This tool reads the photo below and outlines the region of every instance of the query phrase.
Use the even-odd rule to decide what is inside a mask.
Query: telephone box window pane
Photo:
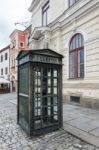
[[[38,101],[38,107],[41,107],[41,103],[42,102]]]
[[[54,70],[53,73],[53,77],[57,77],[57,70]]]
[[[42,115],[41,114],[41,110],[39,108],[38,110],[38,116]]]
[[[58,98],[56,97],[54,97],[53,100],[54,105],[57,105],[57,102]]]
[[[57,112],[58,111],[57,106],[54,106],[54,112]]]
[[[35,93],[38,93],[38,91],[36,87],[35,89]]]
[[[41,79],[38,79],[38,86],[41,86]]]
[[[51,88],[48,88],[48,94],[51,94]]]
[[[53,79],[54,83],[53,86],[57,86],[57,79]]]
[[[48,97],[48,106],[51,106],[51,97]]]
[[[37,101],[35,101],[35,107],[39,106],[38,105]]]
[[[35,116],[37,116],[37,109],[35,109]]]
[[[41,91],[41,88],[38,88],[38,93],[42,92]]]
[[[56,115],[54,115],[54,120],[57,121],[58,121],[58,116]]]
[[[51,77],[51,69],[48,69],[48,77]]]
[[[57,88],[53,88],[54,91],[52,92],[55,94],[57,94]]]
[[[48,79],[48,86],[51,86],[51,79]]]
[[[51,107],[48,107],[48,116],[51,116]]]

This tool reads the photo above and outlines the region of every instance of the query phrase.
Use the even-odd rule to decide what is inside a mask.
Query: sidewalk
[[[66,105],[66,103],[63,107],[63,119],[64,123],[63,124],[64,130],[54,132],[44,136],[42,140],[42,137],[34,140],[30,139],[29,138],[21,128],[16,123],[16,115],[17,117],[16,104],[17,100],[16,93],[12,93],[10,94],[0,95],[0,150],[12,150],[13,147],[13,150],[40,150],[40,146],[42,150],[65,150],[63,149],[70,150],[99,150],[97,147],[99,147],[99,111],[81,107],[72,105]],[[46,139],[47,140],[49,141],[47,143]],[[91,145],[96,145],[94,146]]]
[[[72,105],[64,105],[63,108],[63,116],[64,126],[64,130],[65,130],[74,135],[86,141],[99,147],[99,111],[81,107]]]
[[[11,94],[13,93],[10,94],[0,95],[0,150],[99,150],[99,148],[84,141],[68,133],[64,130],[60,130],[44,135],[37,137],[29,137],[16,122],[17,122],[17,118],[16,102],[15,103],[16,98],[16,94],[15,93]],[[68,111],[66,114],[68,114],[68,116],[70,112],[69,109],[70,108],[66,106],[68,109],[64,109],[64,111]],[[66,124],[66,128],[67,126],[69,124]],[[66,120],[66,117],[65,118]]]

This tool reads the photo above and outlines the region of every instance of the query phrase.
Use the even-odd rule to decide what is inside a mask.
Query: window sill
[[[84,80],[84,78],[77,78],[73,79],[71,78],[66,79],[68,80],[75,81],[80,80]]]

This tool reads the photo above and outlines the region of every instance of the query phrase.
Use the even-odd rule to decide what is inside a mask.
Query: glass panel
[[[47,13],[47,24],[51,23],[50,22],[50,12],[48,8]]]
[[[51,88],[48,88],[48,94],[51,94]]]
[[[57,77],[57,70],[54,70],[53,73],[53,77]]]
[[[51,69],[48,69],[48,77],[51,77]]]
[[[57,106],[54,106],[54,112],[57,112],[58,110]]]
[[[80,63],[84,63],[84,50],[80,50],[79,54],[80,52]]]
[[[53,102],[55,106],[57,103],[58,98],[54,96],[53,98]]]
[[[78,35],[78,33],[75,37],[76,43],[76,48],[80,47],[79,46]]]
[[[35,109],[35,116],[37,116],[37,109]]]
[[[51,97],[48,97],[48,106],[51,106]]]
[[[71,41],[70,46],[70,50],[73,50],[73,43]]]
[[[54,115],[54,120],[57,121],[58,121],[58,116],[56,115]]]
[[[38,105],[37,101],[35,101],[35,107],[39,106]]]
[[[41,88],[38,88],[38,93],[42,92],[41,91]]]
[[[75,52],[71,52],[70,55],[70,65],[74,66],[75,62]]]
[[[57,88],[55,86],[53,89],[53,94],[57,94]]]
[[[57,86],[57,79],[53,79],[53,83],[54,81],[53,86]]]
[[[80,77],[83,78],[84,76],[84,64],[81,64],[80,67]]]
[[[38,79],[38,86],[41,86],[41,79]]]
[[[80,33],[78,36],[79,36],[79,47],[83,47],[84,45],[83,37]]]
[[[75,78],[75,70],[74,66],[72,66],[74,67],[70,66],[70,78],[73,79]]]
[[[75,78],[75,62],[76,64],[75,59],[75,52],[71,52],[73,53],[70,53],[70,78]]]
[[[38,76],[41,76],[41,70],[42,69],[38,68]]]
[[[36,91],[38,91],[36,87],[35,89],[35,93],[39,93]]]
[[[38,101],[38,107],[41,107],[41,101]]]
[[[51,107],[48,107],[48,116],[51,116]]]
[[[82,77],[83,79],[84,75],[84,50],[80,50],[79,52],[78,50],[78,77]]]
[[[76,45],[75,36],[72,41],[73,45],[73,51],[76,47]]]
[[[42,22],[43,26],[45,26],[47,25],[47,15],[45,11],[43,14],[43,24]]]
[[[35,84],[37,87],[37,79],[35,79]]]
[[[51,79],[48,79],[48,86],[51,86]]]
[[[42,115],[41,114],[41,109],[38,109],[38,116]]]

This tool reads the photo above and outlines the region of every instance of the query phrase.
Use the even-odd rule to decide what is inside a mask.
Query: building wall
[[[83,0],[79,0],[76,4],[69,8],[66,5],[66,9],[63,14],[64,7],[63,4],[64,4],[64,0],[61,1],[61,5],[59,1],[55,2],[52,0],[50,0],[51,8],[51,15],[53,14],[52,20],[55,20],[48,25],[50,27],[51,33],[49,47],[50,48],[64,55],[63,64],[63,88],[64,102],[71,103],[70,98],[70,96],[79,96],[80,98],[80,105],[93,108],[99,108],[99,58],[99,29],[99,4],[98,0],[92,0],[94,1],[89,0],[85,1]],[[84,58],[85,72],[84,79],[69,79],[69,44],[71,39],[76,33],[80,33],[83,35],[84,39]],[[41,41],[44,41],[44,37],[43,40],[42,39],[38,41],[38,49],[39,47],[39,43],[43,43]],[[61,16],[59,16],[61,12],[63,12]],[[35,15],[31,17],[35,18]],[[58,19],[57,16],[58,16],[60,17]]]
[[[60,16],[61,14],[62,16],[62,14],[68,7],[68,1],[64,0],[61,1],[59,0],[56,1],[50,0],[49,11],[49,23],[50,23]],[[32,11],[31,9],[32,15],[32,31],[35,27],[39,27],[42,26],[42,8],[48,1],[49,0],[44,0],[40,1],[38,0],[38,2],[35,8],[34,6]]]
[[[10,47],[8,45],[8,47],[1,50],[0,53],[0,78],[5,78],[3,79],[9,80],[9,74],[10,76],[9,67],[10,69],[9,64],[10,66],[9,59],[9,51]],[[7,52],[7,60],[5,60],[5,55]],[[3,61],[1,63],[1,55],[3,57]],[[1,73],[1,69],[3,69],[3,76]],[[7,67],[7,75],[5,71],[5,70]]]
[[[12,85],[11,86],[11,92],[12,90],[17,91],[17,62],[16,57],[17,59],[18,53],[22,50],[27,50],[29,49],[28,44],[28,37],[30,36],[31,32],[31,26],[29,26],[26,30],[22,31],[18,30],[15,30],[11,33],[10,38],[12,45],[11,43],[10,50],[10,80]],[[15,45],[13,45],[13,40],[15,40]],[[23,43],[23,46],[20,45],[20,43]]]

